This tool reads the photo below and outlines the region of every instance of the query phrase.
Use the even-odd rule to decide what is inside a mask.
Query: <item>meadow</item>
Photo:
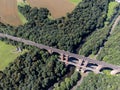
[[[26,50],[25,50],[21,52],[16,51],[16,47],[11,45],[9,45],[2,41],[0,41],[0,70],[4,70],[6,66],[7,67],[11,61],[12,63],[16,58],[24,53],[25,53]]]
[[[117,2],[113,1],[114,2],[110,2],[109,4],[107,16],[107,19],[110,19],[116,10],[115,9],[119,4]]]
[[[18,14],[20,19],[23,25],[24,24],[28,22],[22,13],[18,10]],[[25,2],[23,2],[17,1],[17,6],[21,6],[24,7],[25,5],[29,5]]]
[[[76,5],[80,3],[81,2],[83,1],[81,0],[71,0],[69,1]]]

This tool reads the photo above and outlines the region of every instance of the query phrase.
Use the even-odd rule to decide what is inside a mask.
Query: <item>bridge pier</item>
[[[88,63],[88,61],[84,61],[83,65],[82,66],[81,73],[84,73],[86,69],[86,67]]]
[[[64,61],[64,54],[60,54],[60,60],[63,61]]]
[[[77,64],[76,71],[80,71],[81,67],[80,67],[82,64],[83,60],[81,59],[79,59],[78,66]]]
[[[102,65],[98,65],[96,69],[93,71],[97,74],[101,72],[100,71],[103,66]]]
[[[85,71],[86,67],[84,67],[81,69],[81,73],[85,73]]]
[[[48,51],[51,55],[53,52],[50,48]]]
[[[68,65],[69,57],[69,55],[67,55],[61,54],[60,56],[60,60],[65,62],[66,65]]]
[[[79,64],[77,68],[76,69],[77,71],[81,71],[81,73],[84,73],[86,69],[86,67],[88,63],[88,61],[83,60],[79,59]]]
[[[69,55],[66,55],[65,58],[65,64],[68,65]]]

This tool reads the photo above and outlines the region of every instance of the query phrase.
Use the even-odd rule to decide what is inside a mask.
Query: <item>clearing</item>
[[[1,7],[0,12],[0,21],[4,23],[16,26],[21,24],[22,23],[18,15],[17,2],[16,0],[0,0],[0,9]]]
[[[20,19],[23,25],[24,24],[28,22],[27,20],[22,13],[18,10],[18,14]],[[17,0],[17,6],[20,6],[24,7],[24,6],[28,4],[25,2],[22,1],[24,0]]]
[[[51,0],[53,1],[49,0],[27,0],[27,1],[30,5],[30,6],[34,7],[43,8],[47,8],[50,12],[53,18],[58,18],[62,16],[63,16],[67,15],[65,14],[69,12],[69,13],[73,11],[76,6],[75,4],[71,3],[71,1],[67,0]]]
[[[114,2],[110,2],[109,5],[108,10],[107,19],[110,19],[115,11],[117,11],[115,9],[119,4],[117,2],[113,1]]]
[[[17,57],[26,52],[26,50],[25,50],[22,52],[18,52],[16,51],[16,47],[11,45],[9,45],[2,41],[0,41],[0,70],[4,70],[6,66],[7,67],[9,64],[9,63],[14,61]]]

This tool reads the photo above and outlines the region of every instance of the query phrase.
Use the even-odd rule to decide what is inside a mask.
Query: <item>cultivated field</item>
[[[1,41],[0,42],[0,70],[2,70],[7,66],[8,66],[9,63],[14,61],[17,57],[25,52],[26,51],[21,52],[17,52],[16,49],[17,48],[11,45],[9,45]]]
[[[68,0],[27,0],[28,3],[33,7],[41,7],[48,8],[51,13],[53,18],[58,18],[62,16],[65,16],[67,12],[71,12],[75,7],[75,4],[72,3]]]
[[[21,22],[19,17],[18,14],[17,4],[17,0],[0,0],[0,21],[8,24],[15,25],[16,26],[21,24],[23,22]]]

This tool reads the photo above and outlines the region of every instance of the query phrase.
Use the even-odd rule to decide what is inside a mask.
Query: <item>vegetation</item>
[[[24,16],[19,12],[18,13],[18,14],[23,24],[27,23],[28,22]]]
[[[120,33],[119,28],[120,30],[120,23],[115,29],[113,33],[109,38],[101,52],[99,56],[98,54],[98,59],[100,60],[104,60],[105,61],[113,64],[120,65],[120,58],[119,53],[120,55],[120,47],[119,46],[120,42],[120,38],[118,37],[120,37]]]
[[[59,83],[57,83],[54,85],[54,89],[52,90],[70,90],[70,88],[74,86],[80,78],[80,73],[78,72],[74,72],[72,76],[69,78],[65,78],[65,80]]]
[[[105,27],[101,29],[99,29],[95,31],[87,38],[86,37],[86,41],[82,46],[79,52],[81,54],[87,56],[91,54],[95,55],[95,53],[96,55],[102,45],[104,44],[102,43],[106,40],[110,30],[110,27],[106,27],[108,26]]]
[[[76,5],[80,3],[81,2],[83,1],[81,0],[71,0],[69,1]]]
[[[119,79],[120,81],[120,75],[116,76],[112,76],[108,74],[107,75],[105,74],[100,74],[96,75],[92,73],[90,74],[85,78],[84,77],[83,83],[79,86],[77,90],[99,90],[97,89],[102,90],[119,90],[120,88],[119,83],[120,83]],[[120,50],[119,45],[120,41],[119,43],[120,39],[119,41],[120,34],[119,30],[120,28],[119,28],[120,26],[117,26],[114,32],[110,37],[107,42],[105,46],[102,50],[100,54],[99,56],[98,54],[98,60],[103,60],[112,64],[120,65],[120,56],[119,58]]]
[[[107,75],[107,76],[104,74],[98,74],[96,75],[92,73],[91,73],[86,77],[85,77],[82,83],[77,89],[78,90],[119,90],[120,88],[120,84],[119,86],[120,82],[120,76],[115,76]]]
[[[20,19],[22,22],[24,24],[28,22],[24,16],[21,12],[20,13],[18,9],[18,14],[20,18]],[[26,5],[29,5],[27,3],[23,2],[17,2],[17,5],[23,7]]]
[[[116,14],[116,13],[119,5],[120,4],[115,1],[113,1],[109,3],[108,11],[107,16],[107,20],[111,20],[111,17],[115,16],[113,15]]]
[[[11,61],[12,63],[16,58],[24,53],[25,53],[26,50],[21,51],[23,52],[19,52],[15,49],[17,48],[11,45],[9,45],[1,41],[0,42],[0,70],[4,70],[6,66],[7,67]]]
[[[102,47],[104,43],[107,39],[109,35],[110,30],[113,23],[116,18],[117,15],[119,14],[120,6],[117,6],[120,4],[117,3],[115,8],[115,3],[117,2],[112,2],[112,0],[109,4],[108,13],[107,14],[107,18],[105,24],[105,26],[103,28],[99,29],[98,29],[95,31],[84,40],[83,43],[80,48],[79,53],[80,54],[87,56],[89,56],[90,55],[93,59],[95,54],[96,55],[98,52],[100,48],[101,47]]]
[[[40,51],[35,48],[34,49],[27,53],[19,57],[12,63],[2,72],[0,72],[0,89],[9,90],[49,90],[47,89],[55,83],[55,82],[59,81],[62,76],[65,75],[66,71],[65,65],[57,60],[57,56],[55,55],[50,55],[46,52],[44,51]]]

